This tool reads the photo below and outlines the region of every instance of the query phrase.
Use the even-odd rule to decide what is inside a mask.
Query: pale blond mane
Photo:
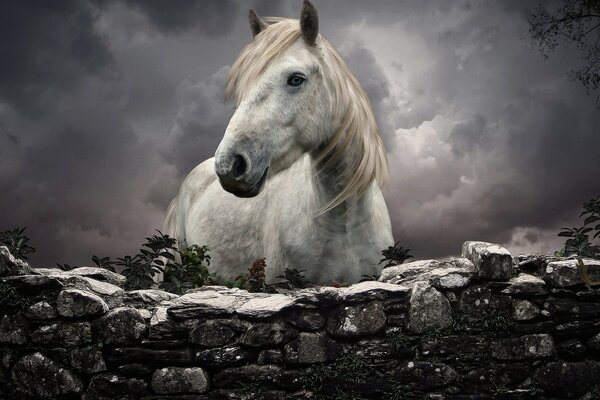
[[[316,158],[324,168],[330,166],[350,152],[350,176],[345,186],[336,197],[321,208],[318,215],[327,212],[350,198],[359,198],[375,180],[381,186],[385,186],[389,179],[388,163],[385,149],[378,130],[372,107],[366,94],[348,66],[330,43],[319,35],[317,46],[322,52],[323,75],[334,94],[333,110],[338,128]],[[301,34],[298,20],[269,17],[264,18],[270,25],[258,34],[253,41],[246,46],[230,70],[228,83],[226,89],[226,96],[232,97],[238,104],[252,85],[274,59],[299,38]]]

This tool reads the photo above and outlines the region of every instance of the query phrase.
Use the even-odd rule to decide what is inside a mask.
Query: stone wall
[[[99,268],[80,268],[67,272],[54,269],[34,269],[11,258],[5,249],[0,249],[0,270],[14,275],[0,278],[4,298],[0,324],[0,398],[171,399],[389,399],[600,399],[600,290],[584,287],[575,260],[536,255],[512,256],[500,246],[481,242],[466,242],[460,258],[448,261],[422,260],[384,269],[379,281],[368,281],[344,288],[320,287],[275,294],[256,293],[216,286],[193,290],[180,297],[158,290],[122,291],[124,277]],[[592,281],[600,278],[600,261],[584,259]]]

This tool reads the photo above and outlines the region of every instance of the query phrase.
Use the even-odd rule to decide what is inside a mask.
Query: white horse
[[[250,23],[254,38],[243,50],[230,71],[226,94],[234,99],[237,106],[214,157],[203,162],[192,170],[183,183],[178,195],[170,204],[164,224],[164,232],[188,244],[208,245],[212,259],[211,268],[220,276],[230,278],[244,274],[257,258],[267,258],[266,281],[271,282],[287,268],[304,269],[306,278],[314,283],[357,282],[363,274],[378,274],[382,267],[377,265],[383,249],[393,244],[389,214],[380,188],[388,179],[388,165],[385,151],[368,98],[359,83],[333,46],[318,34],[318,14],[310,1],[304,1],[300,21],[272,17],[263,19],[250,9]]]

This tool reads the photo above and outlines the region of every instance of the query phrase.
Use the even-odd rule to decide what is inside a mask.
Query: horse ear
[[[315,45],[318,32],[318,14],[316,9],[312,3],[308,0],[304,0],[300,20],[300,25],[302,36],[304,40],[307,44],[311,46]]]
[[[259,16],[256,13],[253,9],[249,9],[249,19],[251,30],[254,38],[255,36],[266,28],[268,24]]]

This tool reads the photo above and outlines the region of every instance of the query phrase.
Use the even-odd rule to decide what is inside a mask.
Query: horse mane
[[[352,197],[358,198],[365,193],[375,180],[381,186],[387,185],[389,178],[388,163],[384,145],[379,134],[374,114],[369,100],[357,79],[330,42],[319,35],[317,46],[322,51],[324,76],[334,91],[334,101],[333,108],[337,128],[328,142],[319,150],[316,159],[322,170],[341,158],[344,153],[351,151],[350,177],[346,185],[334,198],[319,209],[317,215],[327,212]],[[230,70],[226,91],[226,96],[235,100],[238,105],[250,87],[276,57],[284,51],[301,36],[299,21],[275,17],[267,17],[263,19],[270,24],[253,39],[242,51]]]

